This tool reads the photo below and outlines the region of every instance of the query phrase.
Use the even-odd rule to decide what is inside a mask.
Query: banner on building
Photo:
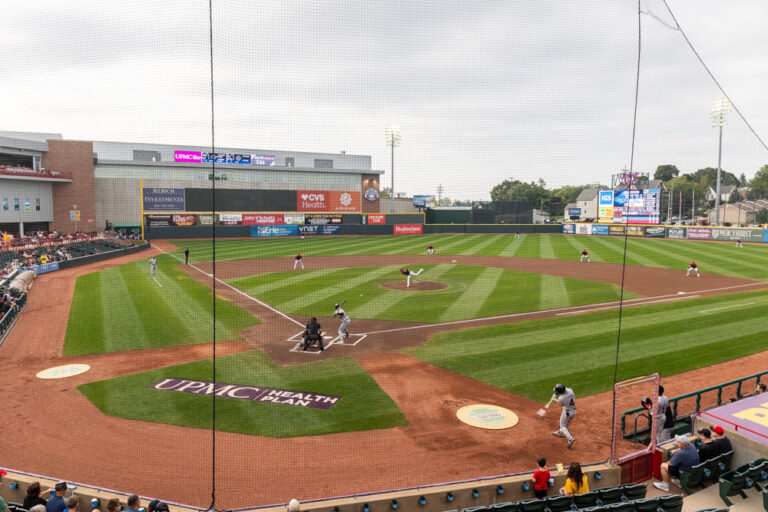
[[[306,211],[347,212],[359,212],[361,209],[360,191],[327,191],[305,190],[297,190],[297,206],[296,210],[302,212]]]
[[[184,194],[184,188],[143,188],[143,208],[145,212],[158,211],[184,211],[185,207]]]

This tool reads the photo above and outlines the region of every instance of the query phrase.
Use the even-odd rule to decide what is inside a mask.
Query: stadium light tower
[[[400,127],[395,125],[390,125],[385,128],[385,133],[386,145],[391,148],[391,188],[390,192],[391,204],[391,213],[395,213],[394,204],[394,148],[400,146],[401,136]]]
[[[716,184],[716,201],[715,205],[716,215],[715,224],[720,226],[720,213],[719,209],[720,205],[721,190],[721,165],[722,143],[722,134],[723,128],[727,123],[727,116],[731,109],[731,104],[727,98],[722,98],[713,100],[710,115],[713,127],[719,127],[719,133],[718,160]]]

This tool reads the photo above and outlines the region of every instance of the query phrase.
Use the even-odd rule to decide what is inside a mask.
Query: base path
[[[79,384],[210,357],[213,349],[209,344],[66,358],[60,354],[77,276],[150,256],[138,254],[39,276],[30,292],[29,306],[0,350],[0,384],[5,394],[3,432],[0,443],[4,467],[205,508],[211,504],[212,440],[216,440],[216,508],[225,509],[345,495],[532,470],[537,456],[546,456],[551,464],[605,460],[609,454],[610,393],[578,398],[579,415],[571,426],[577,441],[572,450],[567,450],[563,439],[553,437],[559,411],[553,408],[543,420],[534,416],[542,405],[396,352],[399,348],[425,342],[429,333],[449,327],[432,326],[413,330],[369,335],[371,343],[335,346],[319,357],[353,356],[400,408],[409,422],[405,427],[283,439],[274,439],[158,424],[149,418],[133,420],[105,416],[76,389]],[[281,364],[305,364],[308,358],[288,352],[286,334],[300,330],[293,320],[217,282],[217,292],[254,313],[263,323],[244,331],[245,342],[217,342],[217,356],[259,347]],[[670,396],[698,389],[719,382],[752,373],[768,367],[768,352],[684,374],[663,378]],[[484,430],[465,425],[455,417],[456,409],[474,403],[490,403],[513,410],[520,418],[519,425],[507,430]],[[748,282],[710,276],[685,281],[675,272],[641,269],[647,281],[659,281],[653,276],[668,275],[673,281],[657,283],[655,291],[638,282],[635,286],[655,295],[743,285]],[[70,363],[88,363],[93,370],[68,379],[42,380],[34,377],[39,370]],[[596,279],[598,264],[538,261],[537,272],[582,271],[584,279]],[[365,257],[327,259],[327,265],[398,264],[419,264],[419,257],[386,257],[383,262]],[[353,319],[353,327],[371,332],[419,325]],[[248,263],[250,274],[256,269],[268,271],[265,261]],[[218,277],[227,277],[227,261],[216,264]],[[212,277],[190,269],[199,280],[212,285]],[[274,261],[274,269],[289,270],[288,260]],[[485,264],[482,259],[458,257],[462,263]],[[308,268],[318,268],[319,258],[307,259]],[[512,260],[511,266],[521,271],[525,261]],[[337,324],[331,319],[322,319],[332,332]],[[442,262],[435,256],[425,262]]]

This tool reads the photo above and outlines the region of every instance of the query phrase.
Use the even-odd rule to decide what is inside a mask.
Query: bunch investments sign
[[[303,392],[261,387],[219,383],[173,378],[167,378],[148,386],[148,389],[170,391],[251,401],[264,402],[310,408],[329,410],[340,401],[341,397],[307,392]]]
[[[143,208],[145,212],[160,211],[184,211],[185,207],[184,188],[143,188]]]

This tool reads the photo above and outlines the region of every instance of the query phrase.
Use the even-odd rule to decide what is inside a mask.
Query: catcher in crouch
[[[317,321],[316,317],[312,317],[310,321],[307,325],[303,336],[302,349],[304,352],[311,346],[316,343],[318,344],[320,351],[324,351],[321,328],[320,324]]]

